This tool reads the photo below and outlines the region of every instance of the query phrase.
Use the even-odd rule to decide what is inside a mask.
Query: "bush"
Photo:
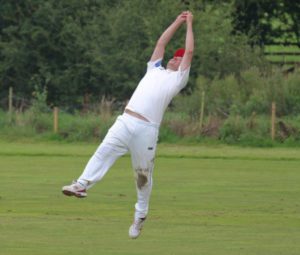
[[[299,84],[300,76],[300,71],[298,68],[298,71],[292,74],[291,74],[286,78],[284,86],[284,90],[285,104],[286,108],[284,112],[287,115],[293,114],[295,115],[300,113],[300,88]]]
[[[179,141],[180,139],[180,137],[173,132],[170,127],[166,126],[162,126],[160,129],[158,142],[161,143],[159,142],[175,143]]]
[[[298,144],[300,140],[300,88],[298,84],[300,77],[300,71],[285,77],[277,68],[269,73],[261,73],[258,68],[252,68],[246,71],[241,72],[240,76],[228,75],[222,79],[216,78],[210,80],[202,76],[198,77],[194,92],[190,94],[182,94],[175,98],[161,125],[159,142],[198,141],[208,138],[231,144],[239,144],[255,146],[273,146],[274,142],[270,138],[270,118],[271,102],[275,100],[277,109],[276,136],[276,141],[287,145]],[[71,114],[61,110],[59,114],[59,130],[58,134],[53,135],[53,118],[52,111],[46,105],[46,90],[37,90],[31,107],[23,113],[17,111],[11,115],[0,110],[0,131],[3,136],[28,136],[33,135],[49,139],[73,141],[82,141],[101,140],[115,120],[110,111],[106,111],[102,101],[102,109],[98,115],[96,108],[93,112],[77,112]],[[204,114],[201,130],[199,124],[200,108],[204,101]],[[205,96],[203,101],[203,91]]]
[[[278,116],[295,115],[300,112],[300,88],[299,84],[300,76],[300,71],[285,77],[280,69],[275,69],[271,72],[263,73],[257,68],[251,68],[240,73],[240,76],[229,75],[221,79],[217,77],[210,80],[200,76],[196,81],[196,86],[194,92],[189,95],[180,95],[174,101],[174,112],[182,112],[190,116],[191,120],[198,120],[200,113],[200,108],[202,97],[202,92],[205,92],[204,105],[204,110],[206,115],[217,115],[223,118],[227,118],[233,110],[244,117],[249,117],[253,113],[265,115],[270,113],[272,101],[276,103],[276,113]]]
[[[99,140],[103,139],[107,132],[107,131],[114,121],[115,117],[111,117],[110,119],[106,119],[102,121],[101,114],[100,116],[92,113],[80,116],[79,114],[75,115],[71,115],[66,113],[60,113],[60,120],[59,135],[63,138],[68,141],[86,141],[95,140],[99,141]]]
[[[231,116],[225,121],[223,125],[220,129],[220,139],[226,142],[227,143],[237,143],[239,140],[241,135],[246,128],[246,124],[244,120],[241,117],[237,115],[238,116]]]

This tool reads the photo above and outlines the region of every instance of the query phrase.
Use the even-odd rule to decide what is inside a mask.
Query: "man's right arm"
[[[185,22],[187,14],[187,12],[182,12],[176,19],[163,33],[160,37],[156,44],[156,46],[151,57],[150,61],[153,61],[164,58],[163,57],[165,52],[165,49],[167,45],[179,27]]]

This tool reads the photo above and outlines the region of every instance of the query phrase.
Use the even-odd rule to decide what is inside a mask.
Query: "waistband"
[[[145,126],[149,126],[154,127],[158,129],[159,127],[159,125],[155,123],[151,122],[148,122],[137,118],[131,115],[126,113],[125,111],[123,114],[118,117],[118,118],[121,117],[126,119],[130,119],[130,121],[135,121],[133,122],[141,124]]]

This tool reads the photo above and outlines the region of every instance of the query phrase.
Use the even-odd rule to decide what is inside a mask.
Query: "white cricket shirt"
[[[147,67],[147,71],[145,75],[139,83],[130,100],[126,108],[141,115],[146,118],[151,122],[160,125],[164,113],[166,109],[173,97],[179,93],[181,89],[183,89],[187,83],[189,74],[190,67],[183,71],[182,72],[180,66],[178,71],[167,70],[161,66],[162,59],[155,60],[157,61],[148,62]]]

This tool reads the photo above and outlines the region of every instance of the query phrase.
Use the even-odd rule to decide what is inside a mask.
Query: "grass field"
[[[122,157],[108,173],[103,180],[90,190],[88,198],[84,199],[69,198],[61,195],[61,186],[68,183],[79,175],[97,145],[82,144],[48,144],[10,143],[0,142],[0,255],[50,255],[65,254],[80,255],[84,254],[123,255],[165,254],[170,255],[194,254],[215,255],[280,255],[300,255],[300,150],[279,148],[265,149],[243,148],[223,146],[210,147],[192,146],[159,145],[154,176],[154,186],[151,202],[150,213],[141,237],[136,240],[130,240],[127,234],[128,228],[132,221],[135,198],[135,189],[129,156]]]

